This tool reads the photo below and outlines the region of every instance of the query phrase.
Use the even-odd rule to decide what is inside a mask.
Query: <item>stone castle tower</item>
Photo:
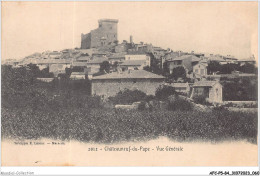
[[[111,43],[112,43],[117,40],[117,28],[118,20],[112,19],[101,19],[97,22],[99,23],[99,27],[97,29],[89,31],[91,32],[86,34],[81,34],[81,49],[84,49],[95,48],[108,45]]]

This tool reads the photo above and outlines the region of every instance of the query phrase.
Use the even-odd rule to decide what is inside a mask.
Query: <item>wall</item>
[[[158,87],[163,83],[163,79],[126,79],[118,80],[120,79],[115,79],[113,80],[92,80],[92,95],[104,95],[104,97],[114,96],[121,90],[128,89],[132,90],[137,89],[149,95],[155,95],[155,92]]]
[[[201,64],[198,64],[193,67],[193,72],[197,74],[203,76],[201,75],[205,75],[206,77],[207,73],[207,67],[205,65]],[[204,73],[201,72],[201,69],[205,70],[204,71]],[[197,68],[198,72],[195,72]]]
[[[146,62],[147,63],[143,66],[150,66],[150,56],[144,55],[125,55],[125,60],[145,60]]]
[[[99,26],[97,29],[93,30],[89,33],[84,35],[83,33],[81,36],[81,49],[85,49],[94,48],[102,46],[102,41],[106,43],[103,45],[109,45],[107,44],[112,43],[117,40],[117,25],[118,21],[116,20],[99,20]],[[102,40],[100,39],[103,38]]]
[[[215,84],[211,89],[210,87],[209,93],[209,97],[208,101],[211,102],[222,103],[222,86],[219,84]]]
[[[100,64],[88,64],[89,73],[90,72],[92,73],[90,74],[98,73],[100,69]]]

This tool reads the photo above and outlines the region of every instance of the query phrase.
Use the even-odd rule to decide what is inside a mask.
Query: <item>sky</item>
[[[11,58],[19,59],[36,52],[42,52],[48,50],[59,50],[70,48],[80,47],[81,33],[86,33],[98,27],[98,20],[103,18],[118,19],[118,38],[120,42],[123,40],[128,40],[131,34],[135,43],[142,41],[145,43],[151,43],[156,46],[159,46],[165,49],[170,48],[175,51],[180,50],[188,52],[193,51],[198,52],[227,55],[229,54],[241,58],[247,58],[253,55],[258,59],[258,7],[257,2],[2,2],[2,41],[1,56],[2,60]]]

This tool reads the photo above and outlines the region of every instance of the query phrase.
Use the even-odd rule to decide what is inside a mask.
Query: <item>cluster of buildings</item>
[[[205,92],[210,101],[222,102],[222,87],[215,81],[208,82],[203,80],[207,75],[207,69],[209,61],[216,61],[221,64],[234,63],[244,64],[249,63],[255,64],[255,58],[243,60],[239,60],[232,56],[213,55],[213,54],[208,55],[201,53],[177,51],[173,51],[170,49],[164,49],[143,42],[137,43],[133,43],[133,38],[131,35],[129,42],[125,40],[121,43],[118,42],[118,35],[117,30],[118,20],[110,19],[102,19],[98,21],[98,28],[93,30],[86,34],[81,34],[81,47],[73,49],[65,49],[61,51],[46,51],[42,53],[35,53],[19,61],[11,60],[6,60],[4,64],[11,65],[15,67],[25,66],[29,64],[36,64],[40,70],[47,68],[53,73],[55,77],[66,72],[66,68],[72,69],[70,79],[85,79],[86,74],[92,81],[92,95],[113,96],[119,91],[125,89],[138,89],[148,94],[154,95],[158,86],[164,83],[165,77],[143,70],[147,67],[151,67],[152,62],[157,64],[158,68],[163,69],[166,67],[171,74],[173,69],[181,66],[185,69],[187,77],[199,80],[193,84],[187,83],[175,83],[171,84],[177,91],[193,95]],[[100,65],[105,62],[109,63],[110,67],[109,72],[99,76],[94,75],[100,72]]]

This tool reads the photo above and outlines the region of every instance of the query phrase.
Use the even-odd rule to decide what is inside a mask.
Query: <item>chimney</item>
[[[133,43],[133,37],[134,36],[130,35],[130,43]]]

